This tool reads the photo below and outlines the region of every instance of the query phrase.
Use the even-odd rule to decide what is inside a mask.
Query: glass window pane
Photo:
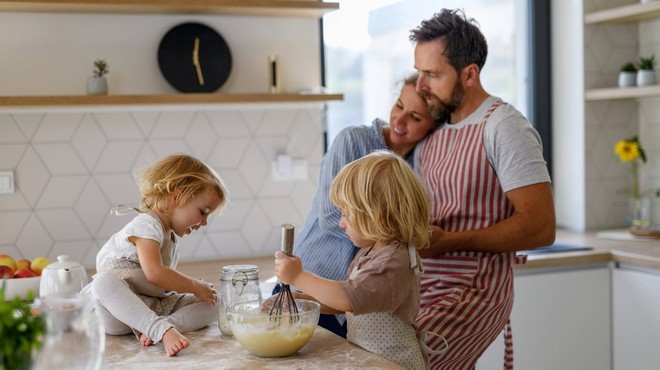
[[[476,19],[488,41],[489,53],[481,77],[485,89],[492,95],[499,96],[526,114],[527,64],[526,35],[527,23],[526,0],[465,0],[461,1],[441,0],[339,0],[340,9],[324,15],[324,35],[326,86],[329,90],[344,93],[344,102],[328,104],[328,137],[329,143],[342,128],[353,125],[369,125],[376,117],[389,121],[389,113],[400,87],[400,81],[408,74],[414,71],[414,47],[409,38],[410,31],[442,8],[463,8],[467,16]]]

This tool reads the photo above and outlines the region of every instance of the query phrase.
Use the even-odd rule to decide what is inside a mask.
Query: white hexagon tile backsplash
[[[165,155],[176,152],[185,152],[204,160],[222,176],[229,189],[231,202],[224,213],[213,218],[205,229],[181,240],[181,260],[225,259],[270,255],[279,249],[279,233],[281,223],[292,223],[301,227],[314,195],[323,148],[324,108],[319,104],[292,104],[283,106],[267,105],[161,109],[102,109],[98,110],[0,111],[0,171],[14,171],[16,187],[15,194],[0,195],[0,253],[32,259],[42,254],[54,260],[58,254],[68,254],[88,267],[94,267],[96,253],[110,235],[120,229],[132,216],[110,216],[110,209],[117,204],[136,204],[140,201],[135,179],[139,170]],[[275,181],[271,178],[271,161],[282,152],[309,162],[309,176],[307,180]]]

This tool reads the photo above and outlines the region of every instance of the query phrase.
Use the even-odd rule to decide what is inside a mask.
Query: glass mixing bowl
[[[267,312],[262,311],[261,304],[257,301],[245,302],[234,305],[227,312],[230,327],[236,340],[253,355],[260,357],[283,357],[293,355],[305,345],[313,335],[319,319],[320,307],[319,303],[307,300],[295,299],[299,313],[290,314],[287,308],[279,315],[271,315]]]

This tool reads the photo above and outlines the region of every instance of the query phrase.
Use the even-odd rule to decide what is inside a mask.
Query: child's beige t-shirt
[[[361,249],[352,262],[348,269],[347,276],[354,275],[352,279],[340,282],[342,287],[346,293],[352,306],[354,315],[358,315],[375,312],[389,312],[404,321],[413,324],[418,313],[420,305],[419,293],[420,285],[419,278],[415,273],[415,269],[411,268],[411,262],[407,246],[396,242],[388,245],[382,249],[374,252],[371,247]],[[355,266],[359,271],[351,274]]]

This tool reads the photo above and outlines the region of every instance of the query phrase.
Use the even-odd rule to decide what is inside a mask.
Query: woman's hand
[[[208,303],[215,305],[217,301],[217,292],[214,288],[212,283],[208,283],[201,279],[199,280],[193,280],[193,294],[199,299]]]
[[[291,285],[295,285],[294,282],[303,271],[302,264],[299,258],[295,256],[288,256],[282,252],[279,251],[275,253],[275,269],[276,275],[280,282]]]

